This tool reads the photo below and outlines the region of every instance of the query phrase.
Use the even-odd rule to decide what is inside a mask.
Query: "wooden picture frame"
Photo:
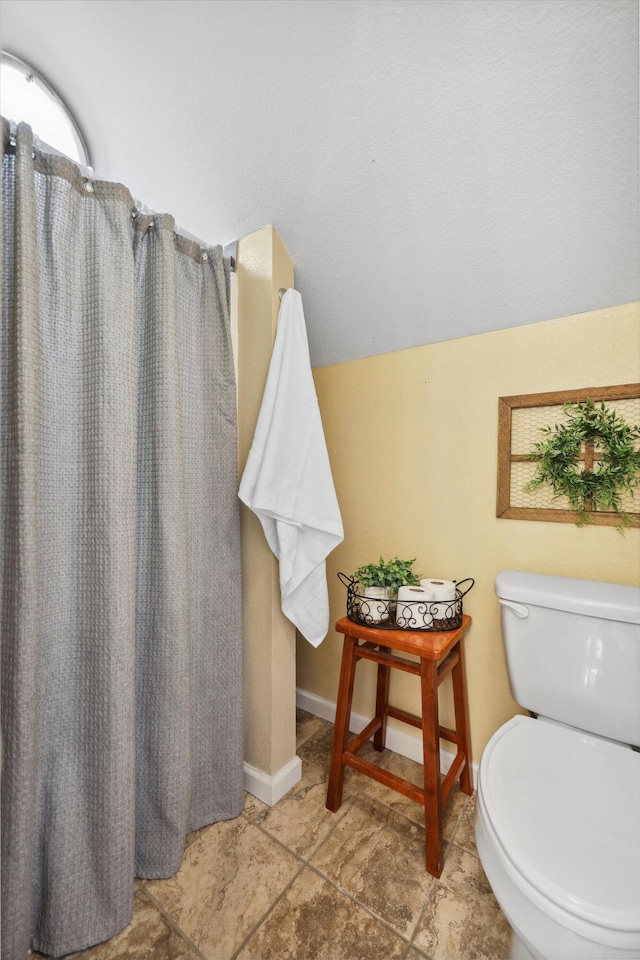
[[[535,474],[535,462],[530,456],[534,440],[541,439],[540,428],[564,420],[562,406],[567,403],[576,403],[590,399],[597,403],[604,401],[615,409],[629,422],[640,423],[640,383],[590,388],[503,397],[498,399],[498,468],[496,517],[505,519],[538,520],[571,523],[580,521],[580,513],[568,508],[561,498],[554,499],[552,491],[546,490],[539,494],[524,493],[525,482]],[[590,522],[599,525],[620,525],[620,517],[616,512],[592,511],[587,514]],[[628,497],[623,509],[640,522],[640,501]]]

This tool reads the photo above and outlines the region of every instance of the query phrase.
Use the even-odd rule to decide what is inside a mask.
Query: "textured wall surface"
[[[380,556],[416,557],[415,569],[423,576],[460,580],[470,576],[477,582],[463,603],[473,620],[467,643],[467,667],[474,760],[478,760],[490,735],[518,709],[510,697],[493,579],[500,570],[511,569],[631,584],[640,584],[640,528],[621,535],[612,527],[578,527],[568,523],[496,519],[498,397],[549,391],[637,382],[640,378],[640,304],[629,305],[407,350],[315,370],[315,378],[345,530],[345,542],[329,557],[328,572],[333,620],[345,615],[346,591],[337,578],[338,570],[347,573]],[[317,651],[298,643],[298,686],[334,702],[337,695],[342,639],[332,632]],[[394,670],[391,694],[395,706],[419,713],[419,688],[416,679]],[[356,679],[354,710],[369,716],[376,699],[372,664],[363,664]]]
[[[295,627],[281,612],[278,564],[267,543],[259,519],[242,503],[240,508],[242,553],[245,704],[245,761],[271,778],[295,758],[296,741],[295,720]],[[276,232],[268,226],[244,238],[238,246],[239,438],[239,471],[242,476],[254,435],[276,330],[279,302],[276,294],[280,287],[293,285],[293,263]]]
[[[640,297],[640,257],[638,219],[638,1],[632,0],[234,0],[230,4],[201,0],[2,0],[2,46],[39,68],[70,104],[87,137],[98,175],[123,182],[152,208],[173,212],[179,224],[209,242],[227,242],[273,223],[295,261],[297,285],[304,299],[313,365],[324,365],[629,302]]]

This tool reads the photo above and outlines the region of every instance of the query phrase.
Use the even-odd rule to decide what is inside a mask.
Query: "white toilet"
[[[640,678],[640,588],[512,571],[498,574],[495,586],[501,607],[502,631],[512,692],[516,701],[537,717],[517,716],[499,728],[486,747],[479,768],[475,822],[477,847],[487,877],[513,931],[511,960],[610,960],[640,958]]]

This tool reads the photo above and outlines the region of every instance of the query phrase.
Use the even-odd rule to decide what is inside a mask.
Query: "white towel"
[[[318,646],[327,634],[329,625],[329,607],[325,560],[327,556],[345,537],[331,471],[312,373],[301,295],[291,288],[283,296],[279,313],[276,337],[255,434],[240,485],[239,497],[260,519],[269,546],[279,561],[281,604],[284,613],[313,646]]]

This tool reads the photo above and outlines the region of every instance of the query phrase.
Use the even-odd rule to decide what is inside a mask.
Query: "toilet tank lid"
[[[505,571],[497,574],[495,581],[495,593],[502,599],[606,619],[640,624],[640,588],[613,583],[570,578],[519,571]]]

